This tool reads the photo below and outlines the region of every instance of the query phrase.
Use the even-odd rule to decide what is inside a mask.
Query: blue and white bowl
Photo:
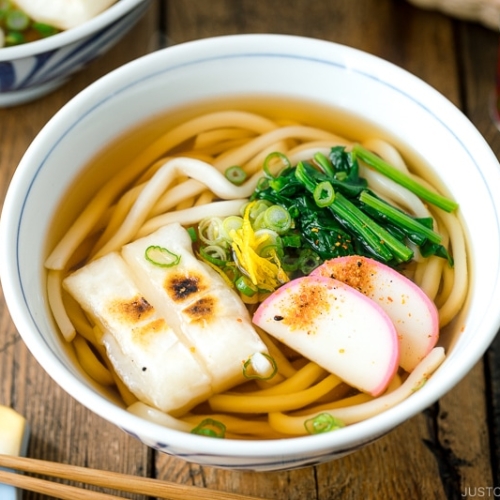
[[[0,48],[0,107],[7,107],[31,101],[54,90],[66,82],[71,76],[97,57],[106,52],[124,36],[137,22],[147,9],[150,0],[120,0],[95,17],[79,26],[45,39],[17,46]]]
[[[379,58],[345,46],[313,39],[279,35],[237,35],[189,42],[149,54],[110,73],[88,87],[61,109],[48,123],[30,146],[15,173],[6,198],[0,223],[0,274],[7,304],[15,324],[29,349],[54,380],[80,403],[152,448],[200,464],[238,470],[283,470],[317,464],[344,456],[372,442],[431,405],[460,381],[480,359],[495,336],[500,324],[500,170],[497,159],[482,136],[458,109],[438,92],[411,74]],[[108,144],[114,142],[129,130],[160,114],[196,103],[228,97],[244,99],[256,94],[311,101],[327,110],[340,109],[374,124],[427,162],[450,194],[460,205],[460,214],[468,236],[468,254],[470,273],[469,299],[459,318],[447,327],[441,339],[448,353],[444,362],[421,388],[398,405],[376,416],[330,433],[268,441],[252,441],[213,439],[164,427],[127,412],[123,405],[110,399],[76,366],[55,326],[48,308],[44,264],[51,224],[63,198],[91,159]]]

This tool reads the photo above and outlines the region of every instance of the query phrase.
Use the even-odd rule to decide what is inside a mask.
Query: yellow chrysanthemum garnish
[[[252,283],[259,289],[271,292],[275,290],[283,284],[289,281],[289,277],[283,269],[276,251],[272,245],[272,239],[269,234],[263,233],[257,236],[252,226],[250,219],[251,208],[257,202],[250,202],[245,209],[242,226],[238,229],[233,230],[229,233],[232,240],[231,245],[240,268],[244,270]],[[269,250],[264,257],[259,254],[259,250],[269,245]]]

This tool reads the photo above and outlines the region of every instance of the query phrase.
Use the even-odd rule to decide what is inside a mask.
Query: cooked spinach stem
[[[363,191],[360,195],[360,201],[374,209],[394,223],[405,230],[411,231],[420,234],[425,238],[434,243],[440,243],[442,239],[441,235],[428,228],[407,214],[390,205],[384,201],[372,195],[366,191]]]
[[[319,152],[314,155],[314,159],[316,162],[320,167],[324,173],[332,177],[334,177],[335,173],[334,169],[330,160],[323,154]]]
[[[316,181],[308,176],[306,170],[305,166],[303,162],[299,162],[295,169],[295,175],[296,179],[300,181],[310,193],[314,193],[316,186]]]
[[[339,193],[337,193],[335,202],[328,208],[335,212],[340,205],[345,209],[344,212],[350,213],[352,218],[356,218],[357,222],[356,226],[359,234],[365,239],[369,236],[373,246],[372,248],[383,258],[384,254],[389,257],[384,260],[390,261],[393,256],[397,261],[405,262],[409,260],[413,257],[413,251],[378,224],[347,199]]]
[[[452,212],[458,208],[458,204],[452,200],[443,196],[433,192],[407,175],[386,162],[378,156],[357,143],[353,147],[352,151],[354,155],[364,161],[364,162],[395,182],[406,188],[422,199],[448,212]]]
[[[355,233],[364,243],[367,248],[378,258],[386,262],[391,262],[394,258],[398,261],[409,261],[413,256],[413,252],[409,248],[374,221],[340,193],[337,191],[333,202],[327,207],[336,217],[341,223]],[[314,195],[318,185],[316,181],[308,176],[304,164],[299,163],[296,168],[295,176],[306,188],[310,192]]]
[[[350,203],[343,203],[343,197],[337,196],[335,201],[329,208],[335,217],[349,230],[353,232],[363,241],[365,246],[369,248],[378,258],[386,262],[392,260],[393,256],[389,249],[384,246],[380,239],[361,219],[358,213],[352,211],[352,207],[357,208]]]

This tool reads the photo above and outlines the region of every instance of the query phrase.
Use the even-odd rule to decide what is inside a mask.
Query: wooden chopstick
[[[59,478],[124,492],[140,494],[173,500],[184,500],[188,498],[192,500],[266,500],[239,494],[206,489],[199,487],[112,472],[30,458],[4,455],[0,454],[0,467]],[[19,474],[9,471],[0,470],[0,482],[27,490],[50,495],[63,500],[109,500],[121,497],[34,477]]]
[[[22,489],[54,497],[63,500],[115,500],[121,498],[116,496],[71,486],[42,479],[27,476],[8,471],[0,470],[0,484],[4,484],[16,487]]]

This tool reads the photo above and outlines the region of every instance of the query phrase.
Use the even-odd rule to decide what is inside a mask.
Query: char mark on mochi
[[[138,296],[129,301],[118,300],[113,302],[109,307],[110,312],[122,317],[126,321],[134,322],[141,319],[145,319],[154,314],[154,309],[143,296]]]
[[[199,294],[205,291],[209,288],[207,283],[205,283],[202,276],[194,274],[192,275],[177,275],[169,276],[165,283],[164,287],[168,294],[175,303],[184,302],[196,294]]]

